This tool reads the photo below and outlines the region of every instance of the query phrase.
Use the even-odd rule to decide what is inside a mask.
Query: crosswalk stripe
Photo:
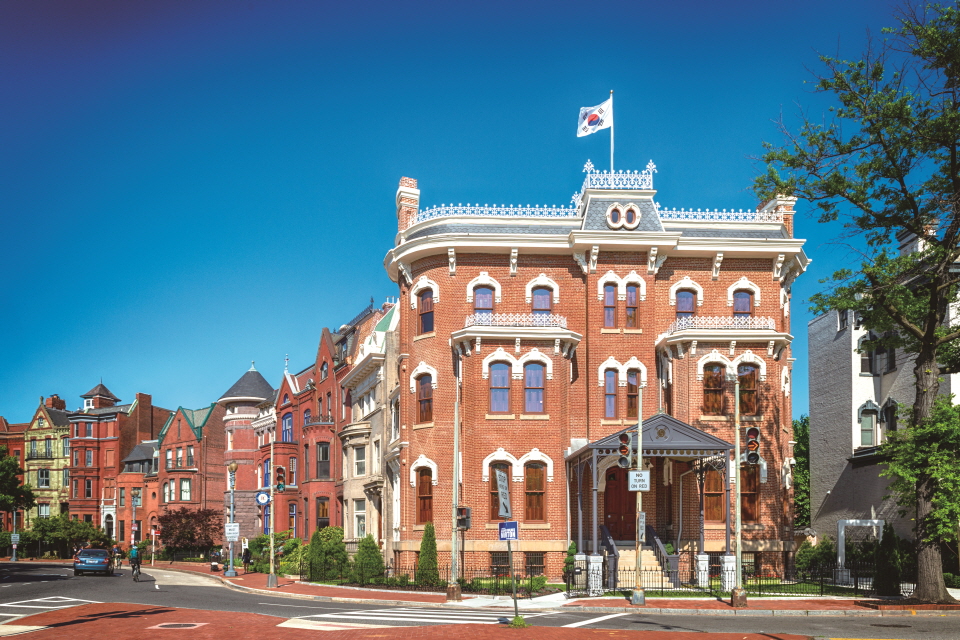
[[[563,626],[567,628],[574,628],[583,626],[594,623],[603,621],[631,614],[627,613],[617,613],[615,614],[606,615],[581,621],[569,624]]]
[[[328,614],[324,616],[311,616],[307,618],[325,617],[326,618],[337,618],[361,620],[377,620],[407,622],[431,622],[449,624],[497,624],[500,620],[478,621],[479,620],[423,617],[418,618],[387,616],[388,615],[363,615],[363,616],[343,614]]]

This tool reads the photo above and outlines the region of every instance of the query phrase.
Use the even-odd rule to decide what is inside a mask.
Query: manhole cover
[[[204,625],[207,623],[164,623],[148,628],[150,629],[190,629],[199,627]]]

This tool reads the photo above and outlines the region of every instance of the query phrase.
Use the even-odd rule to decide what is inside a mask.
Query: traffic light
[[[760,446],[760,429],[757,427],[749,427],[746,431],[746,462],[749,464],[759,464],[760,460],[760,456],[759,452]]]
[[[465,530],[471,528],[471,507],[459,506],[457,508],[457,528]]]
[[[621,454],[617,464],[622,468],[637,468],[637,449],[636,432],[624,432],[619,435],[619,441],[618,452]]]
[[[276,488],[277,492],[283,492],[285,489],[285,468],[281,466],[277,466],[275,469],[276,484]]]

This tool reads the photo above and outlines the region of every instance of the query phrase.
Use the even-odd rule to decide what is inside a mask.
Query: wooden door
[[[636,498],[634,493],[628,490],[627,477],[626,471],[618,466],[606,470],[605,505],[605,515],[604,522],[615,540],[636,540]]]

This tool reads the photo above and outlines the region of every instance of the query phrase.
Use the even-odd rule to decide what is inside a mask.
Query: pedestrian
[[[115,558],[116,563],[116,567],[119,569],[122,565],[122,551],[118,544],[115,544],[113,548],[113,554]]]
[[[249,565],[251,561],[251,552],[249,547],[244,549],[241,556],[244,570],[245,574],[249,572]]]

